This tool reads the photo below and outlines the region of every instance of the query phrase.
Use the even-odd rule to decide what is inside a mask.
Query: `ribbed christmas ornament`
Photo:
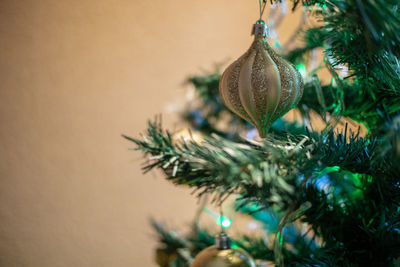
[[[265,137],[272,123],[297,105],[302,96],[304,84],[301,75],[294,65],[284,59],[280,56],[270,47],[265,38],[267,35],[267,27],[264,21],[260,20],[254,25],[252,33],[256,36],[251,46],[247,52],[229,66],[224,72],[220,80],[220,94],[225,104],[230,110],[256,127],[261,137]]]
[[[207,248],[200,252],[196,257],[190,267],[256,267],[254,262],[250,255],[243,250],[239,248],[235,249],[231,248],[231,242],[229,236],[223,232],[217,236],[216,239],[215,245]]]

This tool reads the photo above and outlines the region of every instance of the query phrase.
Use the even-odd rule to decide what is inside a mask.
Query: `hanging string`
[[[259,20],[262,20],[262,17],[264,13],[265,9],[267,3],[266,0],[259,0],[259,4],[260,16]]]
[[[219,216],[220,221],[219,223],[221,227],[221,232],[225,232],[223,226],[223,220],[224,216],[223,215],[222,204],[219,204],[220,214],[220,218]]]

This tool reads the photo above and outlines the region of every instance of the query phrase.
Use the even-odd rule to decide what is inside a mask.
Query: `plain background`
[[[184,225],[192,220],[197,204],[188,189],[175,187],[166,181],[156,172],[143,176],[140,169],[142,161],[140,153],[127,150],[133,146],[120,137],[122,133],[137,137],[146,127],[146,121],[158,114],[164,114],[165,127],[175,128],[176,118],[165,110],[166,105],[184,100],[185,90],[181,85],[187,75],[200,73],[202,69],[212,70],[215,63],[226,62],[242,55],[251,43],[250,30],[257,17],[258,1],[240,0],[142,0],[0,0],[0,7],[0,211],[0,266],[56,267],[69,266],[155,266],[153,255],[156,243],[147,219],[151,216],[162,219],[173,225]],[[295,27],[295,23],[287,23],[286,28],[281,26],[281,35],[285,38]]]

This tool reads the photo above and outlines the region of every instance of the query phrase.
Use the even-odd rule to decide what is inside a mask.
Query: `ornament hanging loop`
[[[262,17],[264,13],[265,9],[267,3],[266,0],[259,0],[259,5],[260,15],[259,20],[262,20]]]
[[[231,248],[231,240],[229,236],[223,231],[221,233],[216,236],[215,240],[215,244],[216,248],[220,250],[229,249]]]
[[[254,35],[256,36],[254,37],[260,37],[264,38],[268,36],[269,35],[269,31],[268,27],[264,21],[262,19],[267,3],[267,1],[265,0],[259,0],[259,5],[260,15],[259,19],[253,26],[251,34]]]

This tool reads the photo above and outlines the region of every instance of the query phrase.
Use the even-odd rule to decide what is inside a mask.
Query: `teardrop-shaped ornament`
[[[227,108],[256,127],[261,137],[265,137],[272,123],[297,105],[302,95],[304,86],[302,77],[295,66],[277,54],[269,45],[266,39],[268,29],[263,20],[259,20],[253,27],[254,40],[247,52],[229,66],[221,76],[219,89],[221,97]]]

